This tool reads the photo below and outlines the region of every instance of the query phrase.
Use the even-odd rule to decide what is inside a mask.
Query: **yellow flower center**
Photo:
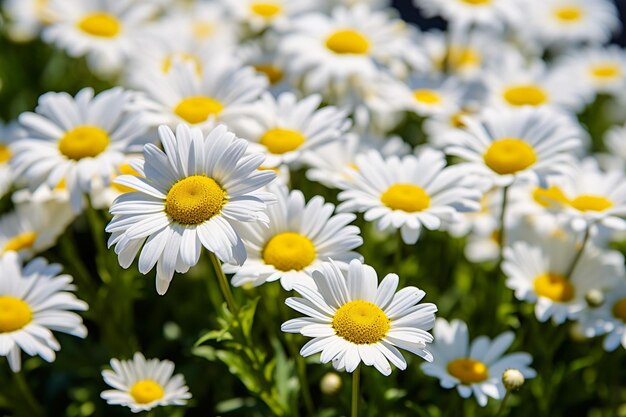
[[[215,31],[215,27],[213,23],[208,21],[198,21],[193,23],[192,30],[193,36],[198,39],[204,39],[212,35]]]
[[[554,16],[559,20],[563,22],[570,23],[576,22],[580,20],[583,16],[583,10],[579,7],[575,5],[568,6],[559,8],[554,11]]]
[[[617,301],[614,305],[612,309],[612,312],[615,317],[620,319],[625,322],[626,322],[626,298]]]
[[[494,0],[461,0],[463,3],[474,6],[480,6],[489,4]]]
[[[575,288],[571,282],[564,276],[556,273],[547,273],[538,276],[534,280],[533,285],[535,293],[539,296],[547,298],[553,301],[563,303],[571,301],[574,297],[575,293]]]
[[[121,28],[121,24],[117,18],[109,13],[101,12],[90,14],[83,18],[78,24],[79,29],[88,34],[99,37],[112,38],[119,34]]]
[[[0,333],[6,333],[20,330],[32,321],[32,311],[27,303],[20,299],[12,296],[2,295],[4,296],[0,296]]]
[[[308,266],[315,260],[316,256],[315,247],[309,238],[293,232],[283,232],[272,237],[267,243],[262,254],[264,262],[273,266],[282,271],[301,270]]]
[[[76,127],[68,132],[59,140],[58,147],[60,152],[69,159],[78,160],[83,158],[94,157],[100,154],[108,147],[110,140],[107,132],[99,127],[93,126],[85,125]]]
[[[183,179],[175,183],[167,193],[165,205],[165,211],[172,220],[183,225],[196,225],[204,222],[219,214],[227,199],[227,193],[211,178],[200,175],[194,175]]]
[[[126,175],[141,176],[138,172],[131,167],[129,163],[125,163],[118,166],[118,170],[119,174],[117,175]],[[137,190],[130,187],[120,184],[112,183],[111,186],[118,191],[122,193],[132,192]]]
[[[279,83],[283,78],[283,73],[282,69],[274,65],[270,64],[259,64],[254,66],[255,70],[260,73],[264,74],[268,79],[271,85],[275,85]]]
[[[480,65],[481,61],[481,56],[479,52],[472,48],[466,47],[454,46],[449,48],[447,57],[449,66],[454,69],[460,69],[474,67]],[[443,61],[442,64],[443,67]]]
[[[540,187],[536,187],[532,194],[532,196],[535,202],[544,207],[551,207],[555,205],[555,203],[568,203],[568,199],[559,187],[555,186],[551,186],[546,189]]]
[[[581,195],[570,201],[570,205],[576,209],[580,211],[603,211],[608,209],[612,207],[613,203],[608,199],[604,197],[600,196],[592,195]]]
[[[432,105],[440,104],[442,101],[441,97],[436,91],[424,89],[418,89],[413,92],[413,95],[416,101],[423,104]]]
[[[388,207],[394,210],[402,210],[408,212],[416,212],[424,210],[430,206],[430,198],[423,188],[413,184],[398,183],[390,186],[381,196],[381,202]]]
[[[355,344],[370,344],[375,343],[383,339],[391,327],[389,319],[381,308],[371,302],[360,300],[354,300],[345,304],[338,309],[333,317],[332,326],[337,335]]]
[[[541,87],[534,85],[520,85],[512,87],[506,89],[503,95],[505,100],[511,105],[516,106],[523,106],[527,105],[532,106],[538,106],[547,102],[548,97],[545,91]]]
[[[492,143],[484,154],[483,158],[486,165],[495,172],[501,175],[512,174],[526,169],[531,166],[538,160],[535,152],[531,145],[521,139],[513,138],[503,138]]]
[[[466,116],[471,115],[471,112],[465,111],[462,110],[454,114],[450,117],[450,125],[458,129],[461,129],[466,127],[465,123],[463,122],[462,118]]]
[[[367,54],[370,48],[369,40],[362,34],[357,31],[349,29],[336,31],[326,39],[326,47],[333,52],[337,54],[357,54],[362,55]]]
[[[292,151],[300,147],[305,141],[305,137],[300,133],[293,130],[276,128],[267,131],[260,139],[260,143],[265,146],[266,146],[269,152],[275,154],[281,154]]]
[[[137,403],[142,404],[148,404],[159,399],[163,398],[164,394],[164,390],[161,385],[154,381],[149,379],[141,380],[135,383],[131,388],[129,393]]]
[[[591,75],[596,78],[607,79],[620,77],[622,73],[620,66],[615,64],[607,63],[604,64],[593,66],[590,70]]]
[[[0,165],[9,161],[12,155],[10,150],[8,146],[3,144],[0,144]]]
[[[276,16],[282,12],[282,7],[278,4],[274,3],[256,2],[250,6],[251,11],[255,14],[264,18],[272,18]]]
[[[485,381],[488,377],[488,368],[484,363],[470,358],[459,358],[448,363],[447,368],[448,373],[458,379],[463,385],[469,385]]]
[[[220,102],[209,97],[197,96],[192,97],[188,97],[180,101],[174,110],[175,114],[176,114],[187,122],[192,124],[204,122],[211,116],[216,116],[220,114],[224,107]]]
[[[191,63],[194,67],[197,74],[200,75],[202,72],[202,64],[200,59],[196,56],[192,54],[185,52],[175,52],[167,55],[163,61],[162,66],[162,70],[165,74],[169,72],[174,61],[179,60],[186,63]]]
[[[11,239],[5,244],[4,251],[19,251],[32,248],[37,238],[37,234],[34,232],[25,232],[15,236]]]

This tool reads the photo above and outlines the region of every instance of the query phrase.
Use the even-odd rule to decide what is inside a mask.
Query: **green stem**
[[[105,228],[104,223],[89,201],[88,206],[85,211],[94,244],[97,251],[96,262],[98,273],[103,282],[108,283],[112,282],[112,277],[108,270],[106,257],[108,256],[108,250],[106,247],[104,236],[104,230]]]
[[[508,194],[509,186],[505,186],[503,189],[501,208],[500,214],[499,223],[500,230],[498,236],[499,252],[500,250],[499,256],[498,265],[502,262],[503,256],[503,252],[506,241],[505,218],[508,199]]]
[[[358,417],[358,406],[360,390],[360,364],[353,373],[352,384],[352,400],[351,417]]]
[[[220,262],[216,255],[212,252],[209,252],[209,257],[213,266],[216,275],[218,279],[219,285],[229,309],[233,314],[236,318],[237,321],[239,321],[239,308],[235,301],[234,297],[230,288],[230,285],[224,273]]]
[[[394,255],[394,262],[395,270],[394,272],[401,276],[403,276],[400,271],[400,268],[402,260],[402,255],[403,243],[402,236],[400,230],[397,231],[396,242],[396,249]]]
[[[565,276],[568,278],[570,278],[574,271],[586,247],[590,234],[590,226],[591,225],[587,224],[582,242],[581,242],[577,252]]]
[[[499,417],[502,415],[503,415],[505,407],[507,402],[510,397],[510,392],[511,391],[507,390],[505,395],[502,401],[501,402],[497,412],[495,415],[495,417]]]
[[[32,392],[24,376],[22,371],[14,373],[16,385],[24,400],[22,404],[26,404],[29,411],[26,415],[37,416],[44,416],[43,410],[41,406]]]

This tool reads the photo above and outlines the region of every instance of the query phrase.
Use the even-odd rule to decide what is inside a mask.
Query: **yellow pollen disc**
[[[345,304],[338,309],[333,317],[332,326],[338,336],[355,344],[373,344],[383,339],[391,327],[389,319],[381,308],[371,302],[360,300],[354,300]]]
[[[263,259],[266,264],[272,265],[277,269],[282,271],[301,270],[310,265],[316,259],[316,253],[314,245],[309,238],[294,232],[285,232],[276,235],[269,240],[265,246],[262,253]]]
[[[0,144],[0,165],[9,161],[12,155],[10,150],[8,146],[3,144]]]
[[[464,3],[469,5],[478,6],[490,4],[493,0],[460,0]]]
[[[135,401],[140,404],[148,404],[154,401],[161,399],[164,395],[164,391],[160,384],[150,379],[142,380],[135,383],[131,388],[129,392]]]
[[[85,125],[76,127],[68,132],[59,140],[58,147],[60,152],[69,159],[78,160],[83,158],[94,157],[100,154],[108,147],[110,140],[107,132],[99,127],[93,126]]]
[[[211,116],[216,116],[220,114],[224,107],[220,102],[209,97],[197,96],[192,97],[188,97],[180,101],[174,110],[175,114],[176,114],[187,122],[192,124],[204,122]]]
[[[488,368],[484,363],[470,358],[459,358],[448,363],[447,368],[448,373],[458,379],[463,385],[469,385],[485,381],[488,377]]]
[[[170,53],[163,61],[162,66],[162,70],[165,74],[169,72],[174,61],[179,60],[186,63],[191,63],[194,67],[197,74],[200,75],[202,72],[202,64],[199,58],[192,54],[185,52]]]
[[[32,248],[37,238],[37,234],[34,232],[25,232],[15,236],[11,239],[5,244],[4,251],[18,251]]]
[[[195,175],[183,179],[175,183],[171,188],[167,194],[165,204],[165,212],[172,220],[180,224],[187,225],[196,225],[204,222],[219,214],[225,203],[227,198],[226,192],[211,178],[200,175]]]
[[[460,69],[474,67],[480,65],[481,61],[481,57],[479,52],[472,48],[464,47],[451,47],[448,52],[448,64],[453,68]]]
[[[135,170],[127,163],[118,166],[119,175],[127,175],[140,176],[140,174]],[[118,191],[122,193],[132,192],[137,190],[130,187],[121,184],[111,183],[111,186]]]
[[[486,165],[495,172],[501,175],[512,174],[526,169],[533,165],[537,160],[536,154],[531,145],[521,139],[513,138],[503,138],[493,142],[484,154],[483,158]]]
[[[550,186],[547,190],[540,187],[536,187],[532,194],[532,196],[535,202],[544,207],[551,207],[557,204],[561,203],[563,204],[568,203],[568,199],[559,187],[555,186]]]
[[[430,198],[423,188],[413,184],[398,183],[390,186],[381,196],[381,202],[388,207],[394,210],[402,210],[408,212],[416,212],[424,210],[430,206]]]
[[[625,322],[626,322],[626,298],[619,300],[613,305],[612,312],[615,317],[620,319]]]
[[[605,79],[616,78],[622,75],[621,67],[615,64],[608,63],[606,64],[593,66],[590,70],[591,75],[596,78]]]
[[[364,55],[369,51],[370,45],[368,39],[362,34],[354,30],[347,29],[337,31],[330,35],[326,40],[326,47],[333,52],[337,54],[355,54]]]
[[[532,106],[538,106],[547,102],[548,98],[547,94],[541,87],[534,85],[519,85],[506,89],[503,95],[505,100],[511,105],[516,106],[523,106],[527,105]]]
[[[256,2],[251,5],[250,8],[253,13],[264,18],[272,18],[276,16],[282,12],[282,8],[279,4],[273,3]]]
[[[292,151],[300,147],[305,141],[305,137],[300,133],[293,130],[276,128],[267,131],[260,139],[260,143],[265,146],[266,146],[269,152],[275,154],[281,154]]]
[[[271,85],[275,85],[279,83],[283,78],[283,73],[282,69],[278,67],[271,64],[259,64],[254,66],[255,70],[260,73],[264,74],[268,79]]]
[[[204,39],[212,35],[215,31],[215,27],[213,23],[206,21],[207,22],[202,21],[198,21],[193,24],[192,29],[193,36],[198,39]]]
[[[32,321],[32,311],[27,303],[20,299],[12,296],[8,296],[0,296],[0,333],[6,333],[16,331],[21,329],[27,325]]]
[[[570,23],[578,21],[583,17],[583,11],[579,7],[575,5],[570,5],[572,6],[568,6],[556,9],[554,12],[554,16],[560,21]]]
[[[462,118],[471,114],[470,112],[466,111],[459,111],[451,116],[450,119],[450,125],[456,128],[461,129],[466,127],[465,123],[463,122]]]
[[[121,25],[118,19],[113,15],[103,12],[99,12],[97,13],[89,14],[81,20],[78,24],[79,29],[86,33],[94,36],[110,38],[114,37],[121,31]]]
[[[576,209],[580,211],[603,211],[608,209],[612,207],[613,203],[608,199],[602,196],[590,195],[581,195],[570,201],[570,205]]]
[[[423,104],[432,105],[440,104],[442,101],[441,97],[436,91],[424,89],[414,90],[413,95],[416,101]]]
[[[499,245],[500,244],[501,234],[500,230],[494,230],[490,236],[491,240],[497,244]]]
[[[546,273],[535,278],[533,284],[534,290],[537,295],[547,298],[553,301],[563,303],[571,301],[574,297],[575,293],[575,288],[565,276],[553,273]]]

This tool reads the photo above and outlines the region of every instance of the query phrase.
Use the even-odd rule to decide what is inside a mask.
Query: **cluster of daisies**
[[[515,338],[512,332],[469,340],[468,326],[460,320],[435,319],[436,304],[421,302],[426,293],[414,286],[400,287],[398,275],[379,276],[357,250],[367,244],[354,220],[361,218],[385,236],[419,247],[421,235],[437,230],[465,240],[465,258],[475,264],[492,263],[502,270],[501,280],[520,302],[533,303],[537,320],[558,325],[571,320],[582,337],[603,336],[606,351],[626,346],[626,281],[623,255],[610,246],[626,239],[626,124],[626,118],[612,109],[626,106],[626,51],[607,42],[621,26],[612,0],[413,0],[424,15],[444,17],[448,32],[424,31],[401,20],[385,0],[225,0],[221,1],[55,0],[9,0],[4,3],[7,33],[16,43],[38,38],[75,58],[85,58],[89,69],[113,85],[99,94],[86,87],[74,95],[52,91],[41,96],[36,107],[0,129],[0,195],[10,195],[15,209],[0,216],[0,351],[14,372],[20,372],[21,352],[52,362],[60,346],[52,331],[86,338],[87,330],[77,312],[89,307],[75,296],[71,277],[38,256],[58,243],[69,226],[88,211],[103,210],[112,216],[105,229],[120,266],[146,274],[155,271],[157,292],[165,295],[176,273],[183,274],[198,264],[203,252],[209,253],[234,287],[280,282],[287,305],[304,316],[286,321],[280,329],[311,338],[299,352],[350,373],[370,365],[384,375],[409,366],[399,348],[423,358],[422,371],[465,398],[473,395],[481,406],[506,395],[506,370],[515,369],[512,379],[535,377],[528,352],[507,353]],[[127,405],[136,413],[161,405],[183,405],[192,395],[170,361],[147,360],[138,352],[131,361],[112,360],[102,377],[113,389],[101,394],[111,404]],[[577,117],[595,103],[614,127],[596,138]],[[338,206],[318,195],[308,200],[294,184],[313,183]]]

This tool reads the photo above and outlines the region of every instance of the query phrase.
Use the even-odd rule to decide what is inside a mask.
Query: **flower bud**
[[[321,392],[327,395],[335,395],[340,389],[342,385],[342,381],[339,375],[333,372],[329,372],[323,376],[320,382],[320,388]]]
[[[601,290],[596,289],[592,289],[585,294],[585,299],[587,303],[590,307],[595,308],[601,306],[604,302],[604,295]]]
[[[516,391],[520,389],[523,385],[525,381],[523,374],[517,369],[508,369],[503,372],[502,377],[502,381],[507,391]]]

